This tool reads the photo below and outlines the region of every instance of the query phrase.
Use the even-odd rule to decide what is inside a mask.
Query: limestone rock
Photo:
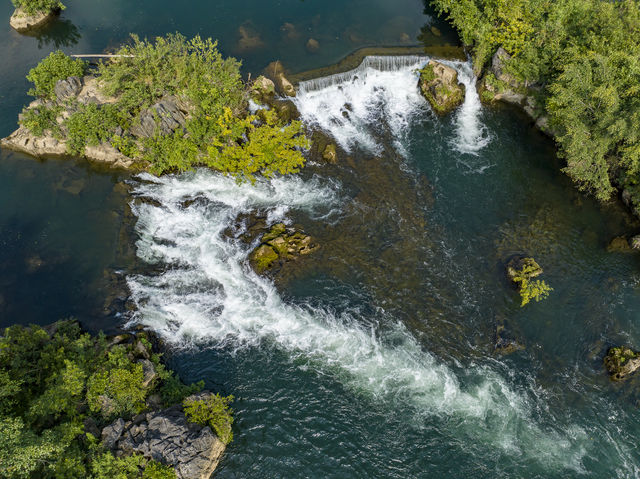
[[[162,135],[170,135],[179,128],[184,126],[186,122],[186,117],[184,112],[178,107],[177,102],[170,99],[162,99],[140,114],[140,124],[136,125],[131,128],[131,132],[134,136],[146,138],[153,137],[157,132]]]
[[[10,19],[10,25],[19,32],[25,32],[39,28],[43,26],[53,19],[60,12],[57,10],[52,10],[43,12],[39,12],[34,15],[29,15],[21,8],[17,8],[12,15]]]
[[[102,431],[102,442],[103,446],[107,449],[113,449],[116,443],[120,438],[124,430],[125,424],[124,420],[121,418],[119,418],[111,424],[105,427]]]
[[[54,88],[54,91],[58,100],[66,100],[75,97],[79,94],[82,89],[82,81],[79,77],[75,76],[71,76],[65,79],[58,80]]]
[[[253,98],[260,103],[270,103],[273,99],[275,95],[275,85],[273,81],[261,75],[253,83],[252,88]]]
[[[626,379],[637,370],[640,368],[640,353],[634,351],[626,347],[613,347],[608,352],[604,359],[604,364],[611,376],[611,379],[618,381]]]
[[[512,87],[517,88],[522,85],[511,75],[505,72],[505,64],[510,60],[511,56],[503,47],[499,47],[492,58],[491,67],[491,71],[496,79],[509,85]]]
[[[141,364],[143,369],[143,380],[142,384],[143,388],[148,388],[151,384],[158,376],[158,375],[152,362],[148,359],[142,359],[137,361],[137,363]]]
[[[445,114],[453,110],[464,101],[465,89],[464,85],[458,83],[458,76],[457,71],[453,68],[431,59],[420,73],[419,87],[423,95],[429,102],[436,113],[441,114]]]
[[[296,105],[290,100],[280,100],[278,101],[274,101],[272,105],[278,116],[278,117],[283,123],[288,124],[292,121],[300,119],[300,114],[298,109]]]
[[[115,443],[113,449],[117,455],[127,455],[138,452],[147,458],[152,459],[175,468],[176,474],[179,479],[209,479],[216,467],[225,448],[224,444],[209,427],[204,427],[187,421],[181,406],[177,405],[161,411],[149,413],[126,423],[122,433]],[[210,393],[201,393],[198,398]]]
[[[280,61],[275,61],[268,65],[266,72],[274,81],[276,88],[284,95],[292,97],[296,97],[296,92],[294,87],[292,83],[285,77],[284,68]]]

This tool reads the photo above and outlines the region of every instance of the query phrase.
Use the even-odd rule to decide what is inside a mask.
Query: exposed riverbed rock
[[[526,348],[508,332],[503,324],[497,324],[494,337],[494,352],[503,355],[507,355]]]
[[[313,243],[311,236],[305,234],[293,228],[289,228],[282,222],[272,226],[268,233],[264,234],[261,239],[261,244],[250,254],[250,263],[256,272],[262,273],[276,266],[309,254],[318,249],[320,247]]]
[[[275,94],[275,85],[273,81],[261,75],[253,82],[252,89],[252,96],[253,100],[260,104],[268,104],[274,100]]]
[[[43,12],[39,12],[33,15],[29,15],[21,8],[17,8],[12,15],[10,19],[10,26],[19,32],[26,32],[40,28],[52,20],[59,14],[59,10],[51,10]]]
[[[423,95],[429,102],[436,113],[441,114],[445,114],[453,110],[464,101],[465,91],[465,86],[458,82],[458,74],[455,69],[442,63],[430,59],[426,66],[421,70],[419,83],[420,89]]]
[[[268,65],[266,69],[266,72],[269,77],[272,78],[278,91],[285,96],[294,97],[296,96],[296,92],[295,88],[291,82],[286,78],[285,73],[284,67],[280,61],[275,61]]]
[[[191,423],[186,418],[181,405],[177,405],[166,409],[137,416],[130,421],[117,420],[103,429],[102,434],[103,446],[114,451],[116,455],[123,456],[138,453],[145,457],[173,467],[179,479],[209,479],[216,468],[226,446],[209,427]],[[211,394],[204,392],[190,398],[203,399]]]
[[[166,98],[156,103],[140,114],[140,123],[131,127],[131,132],[134,136],[142,138],[152,138],[157,132],[161,135],[171,135],[179,128],[183,127],[186,122],[186,112],[181,109],[175,99],[170,98]]]
[[[604,359],[604,364],[612,379],[616,381],[624,380],[637,371],[640,367],[640,353],[634,351],[626,347],[613,347],[608,352]]]

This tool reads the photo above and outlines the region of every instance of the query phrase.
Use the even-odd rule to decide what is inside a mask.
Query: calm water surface
[[[330,133],[341,148],[338,165],[310,164],[300,176],[244,186],[206,171],[148,181],[128,180],[136,198],[132,203],[138,262],[128,260],[121,175],[96,171],[82,164],[52,160],[42,163],[3,150],[0,165],[0,316],[3,322],[46,322],[74,313],[91,329],[118,327],[125,318],[151,326],[175,346],[167,356],[186,380],[204,379],[209,387],[235,396],[236,435],[215,477],[533,477],[639,477],[637,379],[621,385],[611,385],[600,364],[608,346],[622,342],[639,348],[639,257],[605,250],[611,237],[637,231],[639,225],[617,204],[601,205],[577,193],[560,171],[552,146],[513,110],[482,108],[472,94],[458,112],[443,118],[435,117],[417,93],[415,71],[425,58],[376,61],[338,82],[323,80],[303,85],[296,101],[308,126]],[[120,43],[131,30],[145,36],[173,31],[219,37],[223,51],[243,58],[246,72],[257,72],[277,57],[294,71],[326,65],[362,45],[412,43],[428,19],[420,2],[228,2],[215,6],[195,1],[188,10],[160,2],[71,2],[60,23],[41,38],[21,37],[4,27],[0,44],[10,65],[0,76],[0,128],[9,134],[26,99],[24,73],[58,43],[74,52],[102,51]],[[253,274],[245,262],[250,247],[235,239],[245,228],[238,215],[253,213],[304,227],[323,247],[277,284]],[[544,278],[554,289],[547,301],[520,308],[517,294],[504,279],[504,263],[514,254],[533,254],[545,270]],[[130,316],[104,303],[115,281],[126,278],[137,310]],[[497,324],[526,348],[505,358],[492,352]],[[305,48],[307,38],[317,39],[322,48],[312,55]],[[472,87],[468,65],[456,63],[462,79]]]

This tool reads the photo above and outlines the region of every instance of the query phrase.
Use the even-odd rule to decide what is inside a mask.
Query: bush
[[[25,11],[26,14],[31,15],[48,12],[56,10],[62,10],[66,8],[59,0],[12,0],[13,5],[17,8],[20,8]]]
[[[184,410],[186,416],[189,421],[205,426],[211,427],[216,433],[222,442],[226,444],[232,441],[233,437],[232,425],[233,421],[232,410],[228,405],[235,399],[232,395],[225,397],[216,394],[210,396],[205,399],[188,399],[183,402]]]
[[[119,126],[126,125],[125,121],[121,116],[116,106],[109,104],[98,106],[94,104],[90,104],[80,106],[79,110],[70,115],[65,124],[68,131],[67,136],[67,149],[70,154],[82,154],[87,146],[95,146],[110,139],[113,135],[114,130]]]
[[[29,95],[42,98],[55,99],[55,94],[54,89],[57,81],[73,76],[83,77],[86,66],[85,62],[79,59],[72,59],[59,50],[52,53],[38,64],[35,68],[31,69],[26,78],[34,84],[34,88],[29,90]]]

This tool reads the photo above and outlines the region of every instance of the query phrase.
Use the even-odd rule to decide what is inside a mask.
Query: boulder
[[[122,433],[115,443],[113,449],[120,456],[138,453],[149,459],[174,467],[178,479],[209,479],[216,467],[225,448],[224,444],[208,426],[203,427],[197,424],[188,422],[179,404],[163,410],[146,414],[135,420],[125,423]]]
[[[170,135],[179,128],[184,126],[186,122],[186,115],[179,107],[176,101],[169,99],[162,99],[140,114],[140,123],[131,128],[131,132],[134,136],[139,137],[147,138],[155,136],[156,131],[161,135]]]
[[[634,351],[626,347],[612,347],[608,352],[604,359],[604,364],[610,375],[612,380],[618,381],[626,379],[637,370],[640,368],[640,353]]]
[[[419,83],[420,89],[423,95],[429,102],[436,113],[441,114],[445,114],[453,110],[464,101],[465,89],[464,85],[458,83],[458,73],[454,68],[430,59],[425,68],[421,70]]]
[[[258,101],[258,103],[264,104],[268,104],[272,101],[275,96],[275,85],[273,81],[261,75],[253,82],[252,89],[252,95],[253,99]]]
[[[119,418],[111,424],[103,428],[101,436],[102,441],[102,445],[107,449],[114,449],[116,443],[121,437],[125,427],[125,421],[121,418]]]
[[[296,93],[295,89],[292,83],[285,77],[284,68],[280,61],[275,61],[268,65],[266,71],[269,77],[273,79],[276,87],[278,91],[282,94],[286,96],[295,97]]]
[[[82,89],[82,81],[79,77],[75,76],[71,76],[65,79],[58,80],[54,88],[54,91],[58,100],[63,101],[78,96]]]
[[[143,373],[143,380],[142,384],[143,388],[148,388],[151,384],[158,376],[158,375],[152,362],[148,359],[142,359],[137,361],[137,363],[142,365]]]
[[[505,64],[510,60],[511,56],[503,47],[499,47],[492,57],[491,67],[491,71],[497,80],[503,82],[512,87],[517,88],[521,86],[520,82],[511,75],[505,72]]]
[[[261,237],[261,244],[250,254],[250,263],[256,272],[261,273],[283,263],[295,260],[301,256],[308,255],[320,247],[313,243],[311,236],[305,234],[293,228],[287,228],[284,223],[279,223],[272,226],[268,232]]]
[[[52,20],[59,12],[59,10],[50,10],[42,12],[39,12],[33,15],[29,15],[21,8],[17,8],[12,15],[10,19],[10,26],[19,32],[27,32],[31,30],[37,29],[43,26]]]
[[[284,124],[289,124],[291,121],[300,119],[300,114],[298,109],[296,105],[290,100],[281,100],[275,101],[272,105],[278,117]]]

